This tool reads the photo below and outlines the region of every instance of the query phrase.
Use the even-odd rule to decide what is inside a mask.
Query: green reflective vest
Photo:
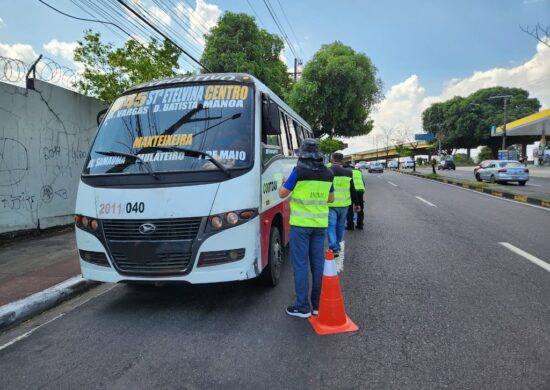
[[[354,186],[356,191],[360,191],[364,192],[365,190],[362,173],[361,171],[357,169],[353,169],[352,172]]]
[[[328,198],[332,184],[330,181],[304,180],[298,180],[292,194],[290,201],[290,225],[294,226],[305,227],[324,228],[328,227],[328,215],[329,211],[328,204]]]
[[[333,181],[334,189],[334,202],[329,203],[329,207],[346,207],[352,204],[350,192],[350,185],[352,178],[347,176],[335,176]]]

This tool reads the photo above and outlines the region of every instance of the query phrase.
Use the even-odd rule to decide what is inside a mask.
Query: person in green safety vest
[[[284,198],[291,194],[290,203],[290,235],[289,239],[290,251],[293,267],[296,298],[294,304],[286,308],[286,314],[296,317],[305,318],[311,317],[311,306],[315,316],[318,312],[324,264],[324,241],[328,224],[328,216],[329,212],[328,201],[334,201],[333,172],[324,166],[322,155],[319,150],[319,141],[314,139],[305,139],[302,144],[298,153],[299,158],[296,166],[288,178],[283,180],[283,184],[279,189],[279,197]],[[309,298],[309,282],[308,263],[312,277],[312,290]]]
[[[355,204],[355,211],[360,211],[357,200],[357,196],[352,178],[352,170],[342,167],[343,161],[343,153],[333,153],[331,159],[332,164],[331,169],[334,175],[334,201],[329,203],[329,212],[328,241],[329,249],[332,249],[336,258],[341,250],[341,243],[343,239],[346,222],[346,218],[348,211],[348,206]]]
[[[351,204],[348,208],[346,230],[353,230],[356,228],[363,231],[364,219],[364,202],[365,184],[363,175],[360,169],[354,168],[350,165],[344,167],[352,170],[352,180],[355,188],[356,194],[357,205],[360,207],[360,211],[357,212],[357,219],[354,225],[354,210]]]

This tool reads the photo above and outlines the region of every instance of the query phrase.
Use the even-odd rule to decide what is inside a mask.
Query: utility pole
[[[506,135],[507,113],[507,103],[512,97],[512,95],[497,95],[499,96],[495,96],[489,97],[489,100],[503,99],[503,110],[504,120],[502,138],[502,149],[500,150],[506,150]]]
[[[295,56],[294,61],[294,71],[293,73],[294,77],[294,81],[297,81],[298,69],[298,65],[302,65],[303,63],[302,59],[296,58]]]

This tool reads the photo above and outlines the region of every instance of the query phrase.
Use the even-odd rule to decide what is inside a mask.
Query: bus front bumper
[[[114,265],[111,257],[102,242],[93,235],[80,229],[76,228],[76,238],[79,251],[102,252],[108,259],[109,266],[98,265],[85,260],[80,255],[80,264],[83,277],[91,280],[114,283],[123,282],[149,283],[168,282],[179,282],[195,284],[223,282],[250,279],[258,276],[262,269],[261,263],[259,239],[260,235],[259,218],[257,217],[244,224],[218,232],[204,239],[192,262],[192,268],[190,272],[184,275],[152,276],[130,275],[119,272]],[[240,254],[244,248],[244,257],[238,260],[215,265],[199,266],[199,259],[202,254],[234,250],[238,249]]]

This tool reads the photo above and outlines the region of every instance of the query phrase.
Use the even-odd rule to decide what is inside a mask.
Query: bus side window
[[[288,135],[288,130],[286,122],[286,115],[281,111],[280,115],[281,137],[283,153],[286,156],[291,156],[293,151],[292,149],[291,142]]]
[[[281,140],[280,135],[266,135],[266,142],[262,144],[262,162],[265,166],[269,161],[275,157],[282,155]]]
[[[299,137],[297,128],[295,125],[297,124],[291,117],[287,116],[287,120],[290,136],[292,141],[292,145],[293,149],[298,149],[301,143]]]

